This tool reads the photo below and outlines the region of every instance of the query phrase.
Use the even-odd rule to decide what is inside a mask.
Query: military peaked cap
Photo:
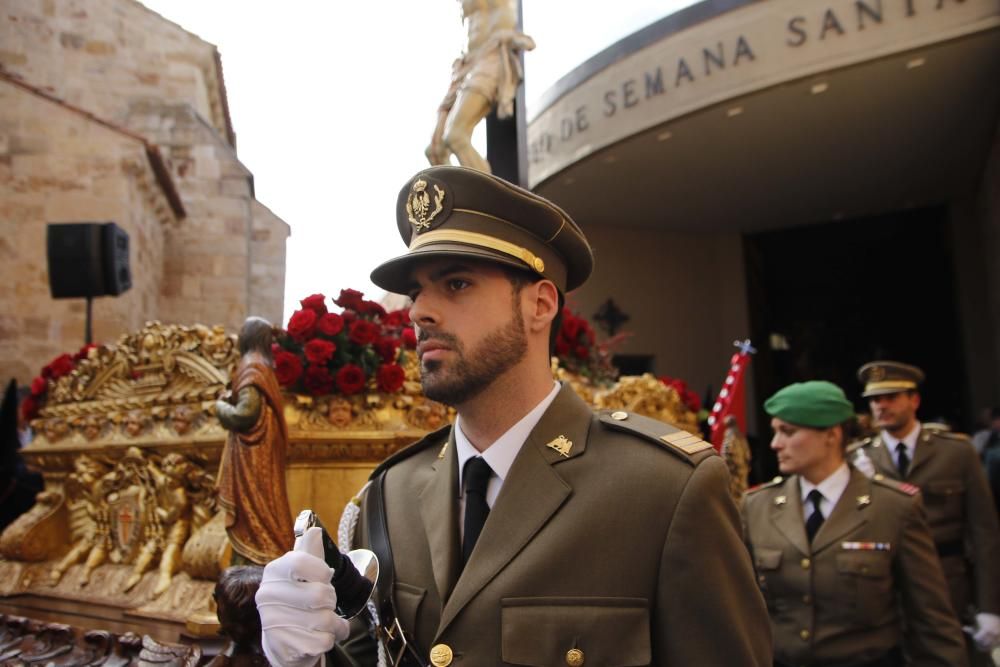
[[[924,374],[922,370],[914,366],[893,361],[874,361],[864,365],[857,371],[857,377],[864,385],[863,397],[869,397],[915,390],[924,379]]]
[[[495,176],[464,167],[441,166],[425,169],[412,178],[400,191],[397,203],[397,225],[402,238],[409,248],[408,253],[382,263],[370,274],[373,283],[391,292],[404,293],[411,287],[413,266],[420,260],[437,257],[473,258],[512,266],[551,280],[561,292],[571,291],[585,282],[594,267],[592,250],[583,233],[565,211],[543,198]]]

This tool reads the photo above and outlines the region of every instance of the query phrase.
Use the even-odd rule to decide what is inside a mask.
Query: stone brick
[[[98,55],[107,55],[114,54],[116,50],[113,44],[102,41],[88,41],[85,45],[85,51],[91,54]]]

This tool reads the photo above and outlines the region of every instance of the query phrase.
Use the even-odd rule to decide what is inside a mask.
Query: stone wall
[[[254,199],[252,173],[238,160],[222,82],[221,61],[216,47],[132,0],[26,0],[5,4],[0,20],[0,83],[6,82],[4,108],[0,110],[0,206],[6,233],[0,244],[0,274],[0,381],[12,376],[25,384],[56,353],[76,351],[83,339],[83,304],[48,300],[43,223],[63,221],[115,221],[130,234],[133,288],[120,298],[95,301],[94,340],[109,342],[152,319],[183,324],[220,324],[235,332],[247,315],[258,314],[280,323],[283,310],[284,248],[289,226]]]
[[[234,151],[190,106],[137,103],[126,121],[130,127],[157,144],[162,151],[181,196],[187,214],[183,224],[167,231],[163,256],[164,278],[160,321],[184,324],[196,322],[211,324],[220,323],[235,331],[250,312],[250,251],[254,200],[251,191],[251,174],[239,161]]]
[[[251,262],[249,314],[262,316],[275,324],[283,324],[283,306],[285,274],[286,240],[290,234],[289,226],[265,206],[254,200],[252,206],[253,221],[250,250]]]
[[[0,66],[64,100],[111,122],[122,122],[135,102],[157,100],[188,104],[228,140],[232,138],[217,52],[214,46],[133,0],[20,0],[5,4],[0,21]]]
[[[50,297],[46,247],[46,224],[51,222],[114,221],[130,235],[133,287],[118,298],[95,298],[93,309],[94,340],[111,342],[124,332],[137,329],[159,313],[164,229],[176,226],[178,222],[156,180],[143,140],[98,123],[81,113],[7,81],[0,80],[0,374],[27,383],[54,355],[75,351],[83,344],[85,307],[84,299],[55,300]]]

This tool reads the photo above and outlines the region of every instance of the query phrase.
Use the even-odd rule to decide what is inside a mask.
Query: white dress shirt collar
[[[901,442],[905,445],[909,461],[912,463],[915,455],[915,451],[921,430],[921,425],[918,421],[912,430],[902,439],[897,439],[892,436],[884,428],[881,432],[881,436],[884,446],[888,448],[891,457],[894,462],[898,462],[897,453],[897,445]]]
[[[845,461],[831,474],[815,486],[803,477],[799,479],[803,511],[806,518],[812,512],[811,503],[807,505],[807,496],[814,489],[818,490],[823,497],[820,504],[820,510],[825,518],[828,517],[846,488],[850,480],[850,469]]]
[[[495,441],[481,454],[490,466],[495,476],[489,486],[487,493],[487,502],[491,507],[507,475],[514,460],[528,436],[556,397],[561,387],[558,382],[554,382],[550,393],[528,413]],[[454,427],[456,449],[458,460],[458,486],[461,495],[463,487],[463,469],[467,460],[480,454],[464,434],[461,427],[461,417],[457,416]]]

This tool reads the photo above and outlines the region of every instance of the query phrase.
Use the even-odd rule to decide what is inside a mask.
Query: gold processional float
[[[169,642],[193,645],[211,643],[219,628],[212,596],[217,578],[234,560],[216,484],[228,432],[215,415],[216,400],[226,394],[240,357],[237,336],[218,327],[167,325],[153,322],[109,346],[86,347],[74,362],[66,355],[56,369],[48,367],[44,394],[31,399],[44,402],[32,423],[35,438],[21,452],[28,465],[44,474],[45,488],[31,508],[0,535],[0,610],[9,626],[0,630],[0,662],[7,646],[16,645],[10,628],[31,618],[36,632],[66,632],[61,623],[117,635],[119,653],[129,646],[173,661]],[[421,395],[411,330],[402,311],[390,313],[348,289],[334,302],[344,307],[342,313],[328,313],[321,294],[305,300],[273,347],[277,375],[288,386],[315,394],[286,391],[283,396],[289,443],[284,472],[290,517],[311,507],[332,527],[379,461],[451,420],[453,412]],[[566,310],[553,367],[556,378],[570,383],[593,407],[635,411],[698,433],[697,417],[674,388],[649,375],[615,379],[607,346],[595,344],[589,325]],[[395,373],[355,373],[353,388],[340,383],[343,366],[370,367],[397,364]],[[746,460],[734,476],[734,494],[745,488]],[[727,448],[746,452],[745,441],[735,443],[730,433]],[[301,370],[309,365],[326,367],[326,373]]]

